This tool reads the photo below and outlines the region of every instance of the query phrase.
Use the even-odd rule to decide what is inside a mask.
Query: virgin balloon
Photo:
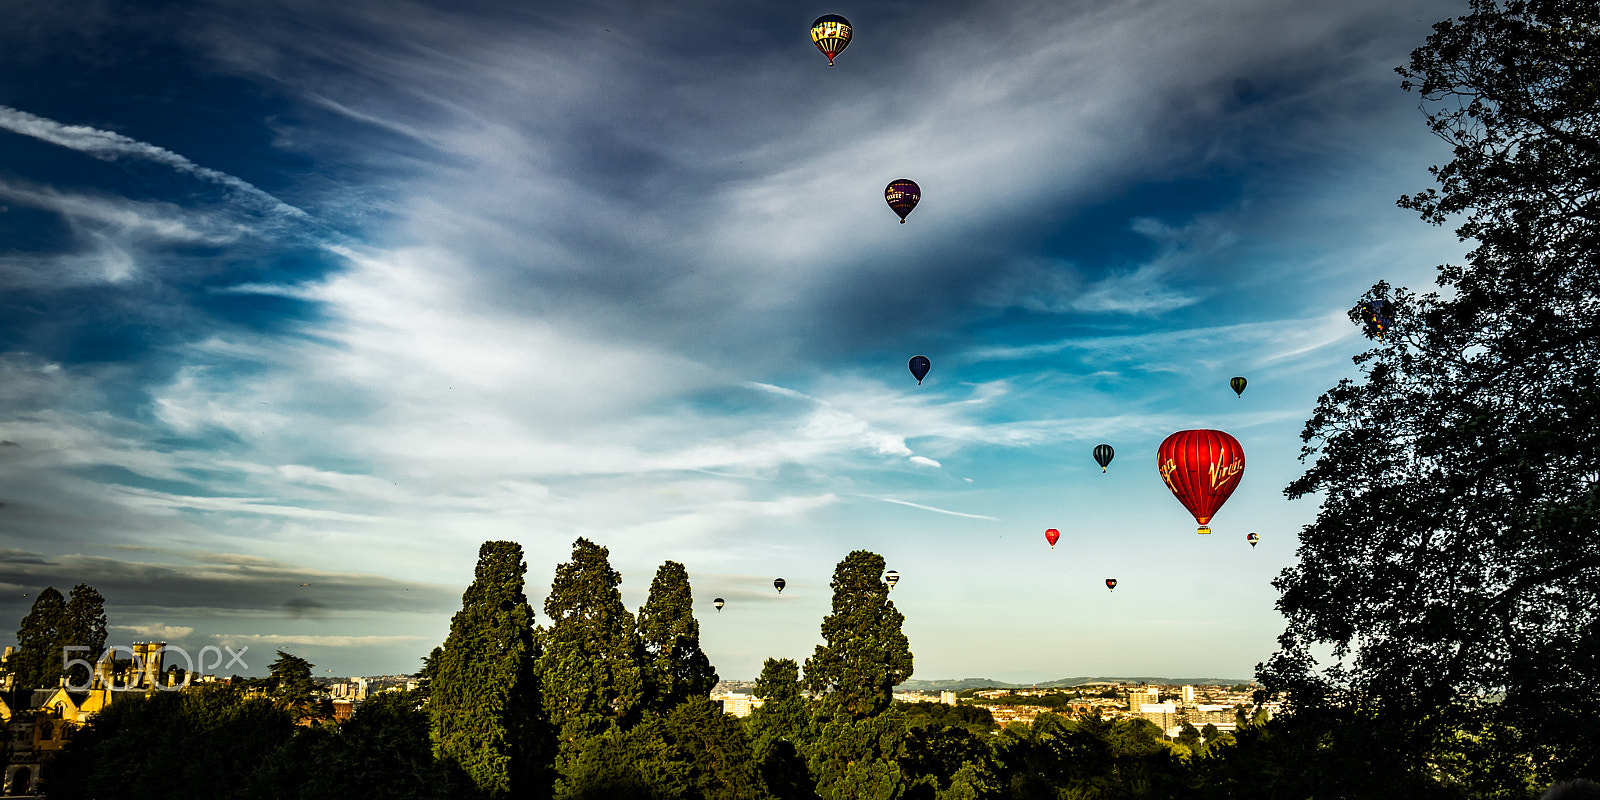
[[[1245,459],[1242,447],[1234,437],[1222,431],[1203,429],[1179,431],[1167,437],[1158,449],[1158,469],[1168,488],[1194,517],[1198,524],[1197,533],[1211,534],[1208,523],[1236,488],[1244,471]]]

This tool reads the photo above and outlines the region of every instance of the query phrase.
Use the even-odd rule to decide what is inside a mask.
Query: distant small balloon
[[[1094,458],[1101,467],[1104,474],[1107,467],[1114,457],[1114,450],[1109,444],[1100,444],[1095,447],[1093,453]]]
[[[898,179],[889,183],[885,191],[886,201],[894,212],[899,216],[902,224],[906,222],[906,218],[920,201],[920,187],[914,182],[908,179]]]
[[[1115,578],[1107,578],[1105,583],[1109,590],[1114,591],[1118,582]]]
[[[724,599],[720,597],[716,597],[713,601],[714,606],[718,612],[724,607],[725,603]]]
[[[886,574],[884,579],[891,589],[896,585],[899,579],[899,572],[890,569]]]
[[[1247,385],[1247,380],[1243,377],[1233,377],[1230,382],[1231,388],[1236,392],[1236,396],[1241,396]]]
[[[829,14],[815,20],[811,29],[811,37],[815,45],[828,59],[830,68],[833,64],[833,60],[836,55],[848,46],[852,36],[852,28],[847,19],[839,15]]]
[[[932,364],[926,356],[918,355],[911,358],[909,362],[909,369],[920,385],[924,378],[928,373]]]
[[[1253,532],[1247,534],[1246,538],[1253,549],[1258,543],[1260,538],[1258,534]]]
[[[780,577],[775,579],[773,583],[777,591],[781,594],[786,585],[786,580]]]
[[[1056,529],[1052,528],[1045,531],[1045,537],[1052,548],[1055,546],[1060,537],[1060,532]]]

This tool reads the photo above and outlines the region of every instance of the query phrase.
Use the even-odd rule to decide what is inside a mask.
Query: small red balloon
[[[1059,530],[1052,528],[1046,530],[1045,537],[1053,549],[1060,537],[1060,533]]]
[[[1166,485],[1199,523],[1198,533],[1210,534],[1209,521],[1236,488],[1242,476],[1245,462],[1242,447],[1236,439],[1225,432],[1214,430],[1187,430],[1174,433],[1164,440],[1158,451],[1158,467]]]

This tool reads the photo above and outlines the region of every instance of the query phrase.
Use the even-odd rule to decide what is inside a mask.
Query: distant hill
[[[1253,683],[1253,678],[1177,678],[1144,676],[1122,677],[1091,677],[1085,676],[1059,679],[1045,682],[1018,684],[984,678],[971,678],[940,680],[911,680],[895,687],[895,691],[960,691],[976,688],[1066,688],[1095,683],[1128,683],[1164,685],[1216,685],[1227,686]]]

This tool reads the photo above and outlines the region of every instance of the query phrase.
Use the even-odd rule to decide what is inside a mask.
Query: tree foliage
[[[575,542],[571,561],[558,565],[544,609],[550,620],[539,665],[542,684],[544,714],[555,728],[558,742],[557,769],[563,776],[572,775],[576,758],[587,740],[604,734],[609,726],[631,727],[639,718],[645,697],[643,650],[632,613],[622,604],[619,588],[621,577],[609,564],[609,551],[582,537]],[[563,777],[557,795],[566,796],[572,785]]]
[[[481,545],[474,580],[463,594],[462,609],[454,616],[444,645],[424,664],[428,679],[430,734],[436,756],[466,774],[478,790],[490,796],[534,797],[549,793],[542,746],[544,738],[536,672],[533,612],[523,591],[525,570],[521,546],[511,541],[489,541]]]
[[[1600,5],[1552,0],[1473,0],[1470,15],[1440,23],[1400,74],[1422,97],[1429,127],[1453,147],[1453,160],[1433,170],[1439,187],[1400,200],[1434,224],[1459,218],[1458,236],[1476,244],[1462,264],[1441,267],[1438,281],[1447,295],[1408,293],[1379,282],[1365,299],[1390,301],[1395,322],[1377,348],[1357,357],[1364,379],[1344,381],[1322,396],[1303,434],[1311,467],[1285,491],[1292,498],[1323,494],[1319,517],[1302,532],[1298,563],[1275,580],[1288,624],[1278,653],[1260,669],[1269,690],[1287,689],[1296,710],[1344,703],[1407,731],[1417,719],[1507,742],[1513,732],[1533,763],[1555,778],[1600,769],[1600,540],[1600,288],[1600,37]],[[1310,652],[1317,643],[1331,644],[1337,663],[1320,669]]]
[[[646,604],[638,611],[637,624],[646,666],[646,705],[657,713],[665,713],[692,697],[707,697],[718,681],[718,676],[699,644],[699,625],[693,614],[693,597],[686,569],[680,562],[667,561],[658,570],[650,588]]]
[[[21,621],[17,634],[18,647],[6,666],[14,678],[14,687],[18,689],[46,688],[55,686],[62,671],[62,650],[66,600],[54,587],[46,587],[35,599],[28,614]]]
[[[822,621],[821,631],[824,641],[805,664],[805,687],[818,696],[829,712],[860,720],[879,714],[891,705],[893,687],[908,678],[913,670],[913,657],[902,629],[904,618],[888,598],[890,588],[882,579],[885,563],[881,555],[858,549],[837,564],[831,585],[833,590],[832,613]]]

